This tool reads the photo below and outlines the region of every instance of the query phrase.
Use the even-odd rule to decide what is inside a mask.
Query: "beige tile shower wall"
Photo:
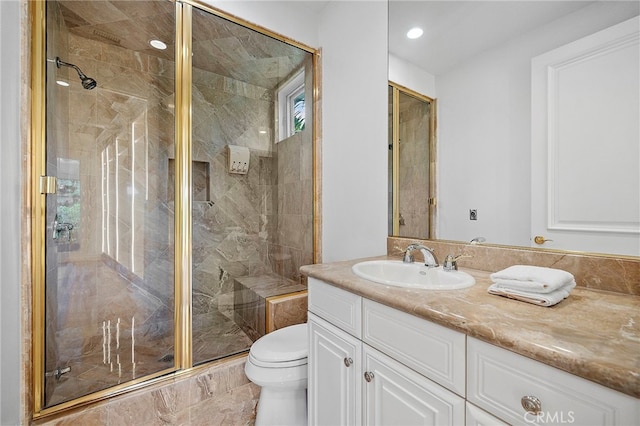
[[[427,103],[407,95],[401,94],[400,99],[400,124],[399,161],[400,165],[399,176],[399,212],[404,220],[404,224],[399,227],[399,235],[416,235],[425,238],[429,236],[429,206],[428,202],[429,174],[428,166],[430,163],[428,138],[429,140],[429,112]]]
[[[276,236],[269,248],[269,260],[275,273],[298,282],[300,281],[299,267],[303,265],[313,263],[313,158],[312,105],[310,101],[313,97],[312,64],[311,57],[305,61],[305,70],[306,124],[304,130],[276,144],[277,156],[277,231]]]
[[[471,256],[458,261],[459,266],[471,268],[485,271],[494,272],[515,264],[535,265],[556,268],[568,271],[574,275],[578,286],[596,290],[612,291],[625,294],[640,295],[640,258],[621,258],[585,253],[557,252],[513,247],[504,247],[485,245],[472,245],[463,243],[443,241],[421,240],[406,238],[388,237],[387,242],[387,255],[400,256],[410,242],[419,241],[434,249],[440,262],[449,254],[457,255],[462,254]]]
[[[193,266],[194,288],[194,316],[207,315],[210,310],[216,309],[233,318],[234,277],[263,275],[272,272],[267,259],[268,246],[275,229],[274,203],[275,181],[275,157],[272,149],[273,107],[273,94],[271,90],[235,80],[201,69],[193,68],[193,161],[208,165],[209,194],[201,194],[201,198],[207,201],[193,201]],[[250,166],[246,175],[228,173],[226,148],[228,144],[244,146],[250,149]]]
[[[55,426],[68,424],[117,426],[126,425],[177,424],[200,425],[220,425],[224,424],[243,425],[253,424],[255,417],[255,411],[260,391],[259,387],[248,381],[244,373],[245,355],[210,367],[198,370],[196,374],[176,378],[169,382],[152,386],[148,388],[75,410],[66,414],[34,422],[37,425]]]
[[[74,74],[69,92],[69,148],[79,163],[82,206],[81,222],[76,233],[81,250],[68,252],[69,260],[100,260],[103,251],[129,272],[140,278],[137,284],[171,306],[173,294],[173,201],[168,199],[167,177],[170,158],[174,157],[174,66],[172,61],[129,50],[115,45],[70,34],[68,61],[77,65],[88,75],[97,80],[98,88],[91,90],[81,88]],[[118,227],[119,231],[103,234],[102,200],[118,206],[121,213],[111,211],[103,220],[109,229]],[[112,185],[106,196],[102,196],[103,173],[106,180]],[[134,191],[139,197],[130,196]]]

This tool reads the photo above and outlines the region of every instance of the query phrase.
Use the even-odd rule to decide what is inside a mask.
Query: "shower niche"
[[[210,187],[210,163],[206,161],[192,161],[192,166],[191,170],[192,174],[192,202],[211,202]],[[169,157],[168,162],[168,174],[166,182],[167,184],[167,201],[172,202],[175,198],[175,159]]]

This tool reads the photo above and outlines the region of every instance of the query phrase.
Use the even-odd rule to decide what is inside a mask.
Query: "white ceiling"
[[[392,54],[421,68],[434,75],[438,75],[482,52],[498,46],[563,16],[594,3],[593,1],[563,1],[559,0],[535,1],[464,1],[452,0],[446,1],[416,0],[412,1],[389,0],[389,50]],[[406,38],[406,33],[411,27],[421,27],[425,33],[420,39],[411,40]]]

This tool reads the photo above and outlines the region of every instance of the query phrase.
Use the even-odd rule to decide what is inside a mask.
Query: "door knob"
[[[543,244],[548,241],[554,241],[550,239],[546,239],[545,237],[539,235],[534,237],[534,241],[535,243],[540,245]]]
[[[364,377],[367,382],[371,382],[372,381],[374,377],[374,373],[372,372],[365,372],[364,375]]]

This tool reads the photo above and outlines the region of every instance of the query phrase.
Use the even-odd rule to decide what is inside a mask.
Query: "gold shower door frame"
[[[418,99],[430,105],[429,116],[429,166],[428,211],[428,235],[426,238],[431,239],[435,237],[434,232],[436,209],[436,181],[437,151],[436,147],[437,105],[437,100],[422,94],[396,83],[389,81],[389,86],[392,90],[391,118],[392,126],[392,178],[392,236],[399,236],[400,232],[400,199],[399,195],[400,179],[400,151],[399,147],[400,141],[400,94],[407,95]]]
[[[31,379],[31,394],[33,398],[32,414],[35,419],[108,398],[159,382],[173,380],[176,376],[189,373],[194,370],[192,352],[191,294],[192,278],[191,269],[192,221],[191,178],[192,173],[191,130],[192,123],[191,106],[192,66],[192,7],[196,8],[236,23],[311,53],[313,57],[313,157],[313,258],[315,263],[320,262],[320,241],[318,237],[321,224],[320,219],[319,142],[317,136],[319,117],[318,99],[319,89],[318,79],[319,59],[318,51],[281,35],[198,2],[189,0],[175,1],[175,112],[175,208],[174,223],[175,245],[174,271],[175,305],[175,345],[174,366],[143,377],[71,400],[49,408],[44,408],[45,312],[45,242],[46,224],[45,209],[47,192],[53,180],[46,177],[46,105],[45,101],[46,85],[46,2],[41,0],[29,1],[29,13],[31,28],[30,65],[30,124],[29,129],[30,171],[27,190],[30,195],[31,216],[29,225],[31,229],[31,266],[32,282],[31,371],[24,376]],[[207,368],[206,364],[195,368]]]

